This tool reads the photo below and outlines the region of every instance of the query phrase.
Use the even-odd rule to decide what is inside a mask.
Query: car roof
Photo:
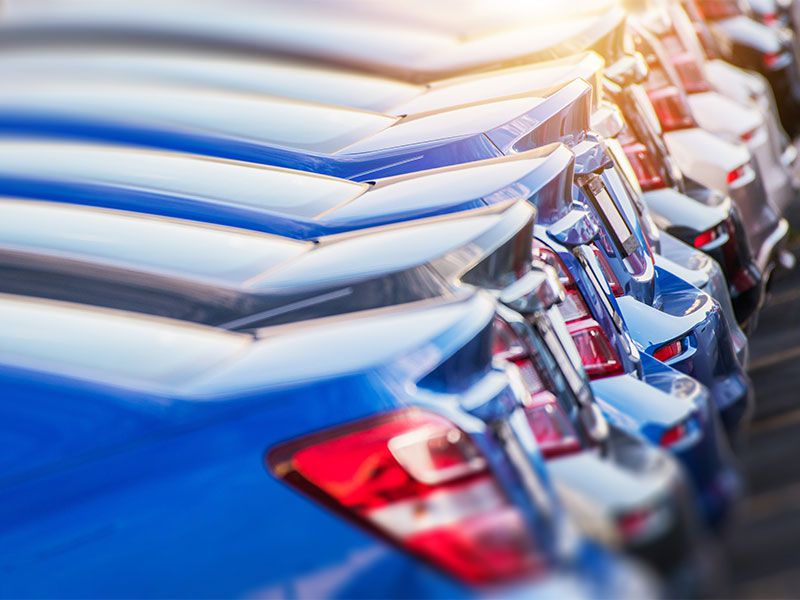
[[[303,240],[338,232],[463,210],[507,200],[526,199],[537,204],[552,180],[571,176],[572,153],[562,145],[554,144],[514,155],[387,178],[372,185],[298,171],[203,156],[124,146],[24,137],[0,137],[0,194],[128,210],[255,230]]]
[[[504,247],[504,262],[492,263],[490,277],[497,287],[504,287],[529,267],[530,246],[518,240],[530,240],[534,209],[524,201],[511,201],[463,213],[321,238],[314,243],[244,230],[149,215],[77,205],[6,198],[0,201],[0,291],[106,306],[241,330],[421,301],[461,293],[460,278]]]

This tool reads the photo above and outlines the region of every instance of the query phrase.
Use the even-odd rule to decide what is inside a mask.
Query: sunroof
[[[367,186],[343,180],[277,168],[199,156],[115,146],[69,143],[31,139],[2,138],[0,142],[0,172],[16,177],[73,182],[101,183],[115,186],[171,193],[234,206],[244,206],[304,218],[312,218],[360,195]]]
[[[86,376],[103,381],[124,384],[134,383],[147,387],[155,387],[175,385],[198,376],[247,350],[252,342],[249,336],[161,319],[140,316],[129,313],[0,294],[0,361],[18,366]]]
[[[102,82],[96,79],[78,82],[72,77],[7,81],[0,96],[0,110],[30,114],[43,114],[101,121],[110,121],[132,126],[176,128],[323,153],[330,153],[391,126],[397,118],[369,112],[314,104],[262,95],[210,90],[206,88],[160,84]]]
[[[237,286],[273,267],[302,254],[309,248],[309,244],[262,234],[132,213],[55,203],[0,199],[0,244],[33,252],[48,253],[106,264],[151,271],[177,277],[193,277],[223,285]]]

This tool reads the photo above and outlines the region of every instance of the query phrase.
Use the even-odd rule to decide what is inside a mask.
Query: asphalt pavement
[[[725,550],[733,594],[743,598],[795,598],[800,596],[800,206],[788,215],[792,231],[788,247],[798,259],[798,266],[791,272],[782,274],[774,281],[768,301],[762,312],[757,329],[750,341],[751,358],[749,372],[754,384],[756,396],[756,411],[739,453],[747,481],[747,495],[740,512],[729,528]]]

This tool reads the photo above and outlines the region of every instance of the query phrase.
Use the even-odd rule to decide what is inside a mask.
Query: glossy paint
[[[275,156],[257,158],[243,154],[232,154],[218,148],[212,152],[221,156],[236,158],[304,169],[350,178],[359,179],[384,177],[409,171],[410,164],[416,169],[423,167],[419,160],[425,160],[425,168],[434,168],[444,165],[447,161],[456,162],[473,160],[495,155],[494,150],[499,149],[502,154],[524,150],[545,142],[564,141],[572,145],[578,142],[583,131],[580,127],[573,128],[572,139],[567,139],[556,131],[547,131],[554,128],[548,123],[539,123],[530,139],[520,136],[520,132],[531,126],[531,119],[537,120],[534,114],[547,115],[549,111],[561,111],[563,120],[569,115],[568,108],[570,101],[574,106],[577,101],[569,99],[568,91],[572,83],[560,91],[551,95],[534,108],[507,122],[502,126],[484,129],[485,140],[491,141],[493,148],[481,147],[475,136],[459,139],[452,138],[447,147],[436,141],[426,148],[424,157],[418,153],[407,159],[397,154],[398,147],[386,149],[393,144],[410,151],[410,144],[416,143],[413,138],[402,134],[403,126],[422,128],[426,122],[426,115],[401,122],[396,129],[390,128],[375,136],[350,145],[338,154],[348,154],[348,160],[357,157],[361,159],[361,167],[339,165],[324,166],[318,157],[312,157],[313,165],[307,157],[293,164],[287,157],[279,158]],[[616,256],[610,257],[612,261],[616,261],[617,275],[623,282],[626,290],[636,294],[638,299],[646,303],[654,302],[654,293],[652,271],[652,258],[648,260],[644,254],[643,235],[638,235],[641,245],[636,253],[628,260],[635,260],[645,267],[644,278],[631,278],[627,268],[620,266]],[[570,118],[577,122],[583,119],[588,127],[588,119],[580,114],[579,109],[575,107]],[[380,157],[389,164],[384,167],[378,166],[375,161],[366,158],[367,154]],[[198,151],[198,148],[172,145],[173,149]],[[628,218],[634,218],[633,226],[641,231],[636,216],[630,213]],[[430,137],[434,138],[445,135],[445,133],[429,132]],[[458,110],[441,112],[457,117]],[[584,154],[596,154],[602,150],[590,150]],[[314,83],[306,82],[306,89]],[[595,164],[599,164],[597,159],[590,159]],[[522,102],[524,99],[518,97],[515,101]],[[470,108],[461,111],[464,115]],[[379,59],[372,56],[371,60],[375,61]],[[648,279],[649,285],[642,285]],[[190,24],[186,30],[192,30]],[[20,121],[20,114],[15,119]],[[641,270],[638,265],[634,270]],[[112,135],[111,139],[118,139]]]
[[[573,221],[580,212],[568,198],[573,156],[565,147],[556,145],[505,158],[385,180],[371,186],[276,169],[262,169],[193,156],[170,155],[115,146],[98,146],[16,139],[0,146],[0,193],[6,196],[71,203],[196,220],[318,242],[305,262],[310,265],[335,262],[360,266],[357,256],[366,254],[382,265],[381,272],[389,274],[391,262],[406,264],[408,259],[380,237],[369,247],[360,244],[356,255],[340,252],[326,241],[325,233],[359,230],[447,213],[454,217],[477,206],[494,207],[493,215],[515,198],[524,198],[541,212],[565,215],[550,227],[536,224],[536,236],[557,253],[572,273],[594,318],[607,330],[626,371],[641,377],[638,351],[630,338],[614,297],[592,283],[571,251],[551,237],[561,220]],[[60,230],[68,221],[69,238],[88,227],[78,211],[74,220],[45,206],[30,214],[7,213],[6,256],[0,260],[9,270],[2,280],[5,291],[39,294],[82,302],[111,302],[110,306],[196,320],[217,325],[241,321],[235,307],[248,307],[249,312],[273,311],[303,298],[283,294],[277,304],[258,299],[258,291],[287,286],[287,278],[251,274],[247,277],[260,280],[259,288],[240,294],[232,307],[233,289],[213,302],[218,293],[209,288],[201,304],[195,291],[204,279],[191,283],[180,270],[163,262],[169,249],[151,248],[162,261],[150,277],[141,273],[122,279],[101,265],[113,257],[118,269],[123,255],[132,269],[140,260],[134,246],[125,251],[99,247],[99,231],[81,233],[79,238],[95,241],[81,247],[56,245]],[[627,376],[605,381],[603,389],[621,388],[619,394],[608,392],[606,406],[615,407],[616,398],[639,397],[640,407],[619,423],[631,434],[657,443],[664,431],[703,408],[703,397],[679,406],[667,395],[633,383],[636,379]],[[238,178],[248,190],[306,189],[307,198],[313,192],[312,183],[331,188],[330,206],[317,207],[322,216],[297,218],[295,206],[287,205],[285,196],[263,193],[250,200],[244,195],[214,196],[218,186],[208,176],[200,183],[208,197],[199,196],[188,174],[219,167],[220,182]],[[337,291],[344,283],[322,283],[331,277],[330,269],[303,268],[301,259],[293,258],[294,284],[312,288],[316,297]],[[167,289],[186,293],[166,314],[163,301],[145,301],[145,287],[158,285],[156,274],[170,272],[179,279]],[[372,288],[362,284],[343,301],[331,299],[312,308],[318,316],[321,309],[339,311],[377,307],[374,300],[354,302]],[[81,256],[83,261],[99,251],[93,269],[78,269],[82,272],[96,272],[96,281],[69,268],[70,260],[42,262],[35,256]],[[152,239],[154,234],[144,231],[116,232],[109,224],[96,224],[114,239]],[[418,277],[425,272],[404,266],[391,280],[408,287],[411,276]],[[413,284],[424,300],[437,285],[433,282]],[[518,229],[518,217],[507,217],[493,227],[501,227]],[[61,277],[83,278],[80,286],[61,287]],[[129,292],[125,295],[111,293],[110,277]],[[399,243],[418,247],[427,234],[423,230],[418,242],[410,237]],[[592,242],[598,231],[596,227],[586,231],[582,243]],[[47,169],[35,168],[32,157],[47,158]],[[709,455],[706,460],[719,460],[718,469],[727,470],[725,458]],[[445,254],[436,260],[444,266],[454,259]],[[18,251],[26,246],[31,259],[24,261]],[[664,404],[670,405],[669,420],[660,415]],[[138,174],[146,167],[153,180],[149,181]],[[683,377],[673,371],[671,389]],[[306,206],[303,193],[293,201],[299,206]],[[441,249],[454,246],[458,240],[451,237]],[[23,261],[31,278],[21,277]],[[477,189],[485,189],[484,197],[472,197]],[[134,287],[150,280],[148,285],[134,293]],[[267,322],[280,322],[282,318],[278,313]],[[700,489],[710,482],[694,479]],[[22,234],[35,222],[37,231]],[[118,304],[126,298],[135,299],[135,303]],[[176,232],[163,236],[178,241]],[[104,158],[102,168],[92,156]],[[39,247],[29,241],[41,237]],[[96,289],[89,299],[83,292]],[[69,288],[79,295],[64,295]],[[613,408],[618,415],[626,406]],[[696,466],[687,461],[690,472]],[[633,386],[635,392],[621,390]]]
[[[0,588],[6,596],[86,595],[187,596],[206,597],[285,594],[290,596],[345,597],[401,594],[415,596],[472,596],[471,590],[289,488],[264,467],[264,453],[284,440],[384,411],[413,405],[432,409],[459,424],[483,450],[501,484],[525,513],[549,567],[539,580],[497,590],[500,595],[569,593],[587,597],[631,592],[624,579],[639,576],[596,547],[580,542],[565,554],[554,546],[564,527],[550,490],[537,506],[516,493],[515,475],[484,423],[458,405],[463,390],[431,389],[431,376],[449,357],[466,352],[462,366],[495,383],[496,396],[483,398],[508,412],[517,403],[508,375],[479,360],[469,347],[487,342],[486,331],[494,310],[491,300],[481,295],[414,311],[319,323],[314,327],[280,331],[260,341],[244,335],[56,303],[23,303],[3,295],[3,317],[17,324],[29,317],[53,324],[48,348],[18,344],[5,325],[1,344],[18,352],[6,354],[0,371],[4,436],[13,436],[22,451],[6,455],[0,495],[0,560],[4,573]],[[232,360],[203,370],[174,367],[154,390],[151,379],[105,368],[107,355],[124,358],[135,346],[119,346],[112,336],[121,327],[161,352],[136,356],[142,370],[148,370],[148,358],[187,349],[187,342],[213,356],[233,355]],[[551,489],[534,444],[525,447],[543,490]],[[381,331],[380,351],[366,354],[361,350]],[[84,354],[71,356],[75,335],[81,335]],[[79,331],[86,317],[95,327]],[[315,540],[315,552],[307,552],[309,538]]]

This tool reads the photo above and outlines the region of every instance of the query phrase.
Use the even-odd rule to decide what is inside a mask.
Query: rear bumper
[[[661,238],[661,255],[656,257],[656,265],[667,268],[677,275],[714,298],[718,303],[729,329],[736,356],[742,366],[747,367],[749,355],[749,345],[747,337],[740,327],[731,299],[731,295],[725,277],[718,261],[704,252],[699,251],[662,231]],[[759,297],[753,306],[748,307],[748,316],[757,309],[760,302]],[[762,289],[759,277],[758,292]]]
[[[754,317],[762,305],[764,297],[763,277],[751,248],[740,212],[725,195],[720,192],[696,184],[687,189],[687,195],[701,204],[719,209],[726,207],[725,214],[720,216],[719,224],[725,231],[715,240],[703,248],[703,252],[715,260],[718,265],[717,270],[721,269],[727,282],[727,290],[724,294],[719,292],[712,294],[723,307],[732,302],[737,323],[743,327],[755,321]],[[701,254],[692,247],[695,236],[701,231],[686,226],[669,228],[669,232],[687,245],[687,250]],[[680,265],[689,266],[693,263],[688,262],[689,256],[672,259]],[[673,243],[670,251],[677,257],[682,255]],[[693,279],[678,274],[697,286]],[[669,246],[668,236],[663,236],[666,241],[661,243]],[[731,326],[731,331],[735,333],[735,328]]]
[[[702,430],[669,449],[684,467],[691,483],[697,508],[704,520],[710,524],[721,522],[730,511],[738,496],[740,480],[733,464],[726,436],[718,425],[715,409],[707,389],[695,380],[648,356],[642,355],[643,380],[627,375],[593,381],[592,387],[598,402],[607,418],[613,426],[658,445],[665,431],[695,414],[700,416]]]
[[[752,400],[749,380],[735,355],[730,332],[719,307],[711,297],[662,268],[657,268],[658,289],[654,306],[646,305],[628,296],[618,297],[618,304],[635,342],[647,353],[652,355],[655,350],[674,340],[682,340],[684,348],[682,352],[668,361],[669,365],[682,372],[693,377],[708,387],[727,430],[734,434],[743,418],[748,414]]]

